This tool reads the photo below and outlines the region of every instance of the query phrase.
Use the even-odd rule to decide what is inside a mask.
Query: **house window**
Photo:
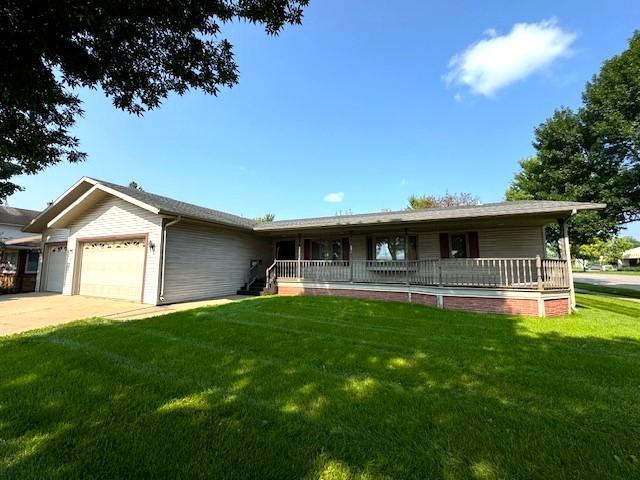
[[[378,260],[403,260],[406,258],[413,260],[417,259],[417,236],[408,236],[408,249],[405,245],[405,236],[395,235],[386,236],[376,237],[371,242],[371,247],[368,258]]]
[[[25,273],[30,274],[37,273],[38,266],[39,260],[39,252],[29,252],[26,259]]]
[[[439,234],[440,244],[440,258],[479,258],[479,239],[478,232],[448,233],[443,232]]]
[[[342,260],[342,239],[322,239],[320,240],[311,240],[311,260],[330,260],[328,261]]]
[[[466,234],[451,234],[451,258],[468,258],[467,250],[467,238]]]

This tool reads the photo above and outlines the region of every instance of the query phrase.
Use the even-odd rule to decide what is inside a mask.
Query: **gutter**
[[[174,225],[178,223],[182,220],[182,216],[178,215],[175,219],[163,226],[162,239],[162,255],[160,288],[160,293],[159,300],[164,302],[165,282],[165,270],[166,254],[167,232],[167,228]]]

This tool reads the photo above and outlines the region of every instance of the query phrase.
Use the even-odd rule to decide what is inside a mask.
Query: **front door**
[[[276,242],[276,260],[296,260],[296,244],[295,240],[281,240]]]

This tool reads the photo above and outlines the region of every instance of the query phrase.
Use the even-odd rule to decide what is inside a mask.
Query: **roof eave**
[[[200,218],[196,216],[192,216],[164,209],[166,210],[159,210],[158,214],[164,216],[172,217],[173,218],[180,217],[184,220],[207,224],[220,225],[227,227],[241,230],[246,231],[254,231],[254,225],[242,225],[231,221],[227,222],[223,220],[213,220]]]
[[[430,223],[464,221],[510,217],[528,217],[542,215],[547,216],[554,216],[558,218],[568,218],[579,211],[590,210],[600,210],[605,208],[607,204],[593,203],[587,203],[583,204],[576,204],[562,208],[541,208],[537,210],[528,212],[510,212],[490,214],[485,215],[448,217],[421,219],[391,219],[387,221],[330,223],[316,223],[305,225],[288,225],[280,226],[276,223],[265,223],[254,226],[254,231],[259,232],[276,232],[280,231],[285,232],[297,230],[306,230],[322,228],[371,227],[386,225],[397,225],[421,223],[425,224]],[[399,212],[392,212],[391,215]]]

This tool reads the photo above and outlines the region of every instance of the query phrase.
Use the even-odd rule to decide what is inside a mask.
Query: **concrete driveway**
[[[218,305],[240,300],[247,297],[241,296],[232,296],[202,301],[160,306],[145,305],[126,301],[77,296],[64,296],[59,294],[39,293],[28,293],[30,294],[0,295],[0,336],[13,334],[39,328],[58,325],[92,317],[100,317],[118,320],[129,320],[145,318],[209,305]]]
[[[574,272],[574,281],[579,282],[605,286],[631,289],[640,291],[640,275],[624,275],[613,273],[580,273]]]

